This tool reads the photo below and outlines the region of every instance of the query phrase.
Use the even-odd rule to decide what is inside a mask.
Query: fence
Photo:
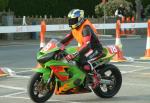
[[[28,25],[40,25],[40,21],[44,19],[45,20],[47,24],[66,24],[68,20],[66,17],[62,18],[55,18],[44,16],[46,17],[38,16],[30,16],[32,17],[27,16],[26,19],[27,26]],[[34,33],[22,33],[18,34],[12,34],[14,35],[14,39],[32,39],[33,35],[32,34]],[[15,17],[14,15],[13,20],[13,25],[22,25],[22,23],[23,17]],[[102,23],[104,22],[104,18],[87,18],[93,23]],[[114,17],[106,17],[106,18],[105,22],[108,23],[114,23],[116,22],[116,18]],[[113,29],[106,29],[105,31],[105,35],[113,35],[115,34],[115,30]],[[143,29],[142,30],[140,29],[137,30],[135,29],[137,35],[147,34],[146,33],[146,29],[141,28]],[[7,36],[7,34],[0,34],[0,39],[3,39],[3,37],[6,38],[5,36]],[[104,34],[104,31],[99,29],[98,28],[98,32],[102,34]],[[62,34],[66,32],[67,31],[63,32],[58,32],[58,31],[56,32],[55,30],[56,34]],[[13,14],[12,12],[11,14]]]
[[[30,32],[40,32],[40,27],[41,29],[40,25],[28,25],[22,26],[22,25],[20,26],[0,26],[0,33],[15,33]],[[69,24],[57,24],[55,25],[46,25],[47,27],[47,31],[59,31],[70,30],[69,26],[67,25]],[[147,24],[146,22],[144,23],[125,23],[121,24],[121,28],[129,29],[130,28],[147,28]],[[98,29],[115,29],[116,27],[116,23],[109,23],[103,24],[102,22],[101,24],[97,23],[99,24],[94,24],[97,30]]]
[[[36,25],[20,26],[0,26],[0,33],[21,33],[25,32],[23,33],[30,32],[41,32],[43,29],[45,34],[46,31],[52,32],[53,31],[61,31],[70,30],[70,26],[69,28],[68,24],[64,24],[52,25],[45,25],[42,21],[42,24],[40,25]],[[147,22],[143,23],[120,23],[120,21],[117,21],[117,23],[113,23],[99,24],[95,24],[93,25],[97,28],[95,29],[109,29],[107,30],[112,29],[116,29],[116,45],[122,49],[121,44],[122,46],[120,38],[121,32],[120,30],[123,29],[132,29],[130,28],[134,29],[138,28],[139,29],[144,28],[146,29],[147,27],[147,32],[148,36],[149,37],[150,33],[150,19],[147,24]],[[145,45],[148,45],[146,49],[148,48],[148,49],[150,48],[149,45],[150,45],[149,38],[148,38],[147,40],[147,44]],[[146,58],[150,59],[150,55],[147,56],[148,53],[149,54],[150,54],[150,50],[149,49],[148,52],[149,53],[146,52]],[[118,56],[122,55],[122,53],[117,55],[120,55]],[[42,43],[42,47],[43,45],[45,43]],[[44,24],[45,26],[42,25]],[[118,60],[118,57],[117,58]]]
[[[118,21],[117,19],[117,22],[116,23],[106,24],[94,24],[97,30],[98,29],[116,29],[116,42],[115,44],[118,49],[114,58],[113,59],[114,62],[123,62],[128,60],[123,56],[122,45],[120,37],[121,35],[121,30],[122,28],[127,29],[133,28],[131,29],[138,28],[147,28],[147,40],[146,47],[145,56],[140,58],[143,59],[150,60],[150,21],[149,19],[147,23],[125,23],[121,24],[119,19]],[[43,47],[45,44],[45,32],[48,31],[53,31],[53,30],[55,31],[56,29],[60,31],[64,30],[68,30],[71,29],[67,26],[69,25],[52,25],[54,26],[48,25],[46,26],[45,22],[43,20],[41,23],[40,41],[41,41],[40,43],[40,47]]]
[[[49,17],[49,18],[44,19],[45,20],[47,24],[65,24],[69,21],[68,20],[67,18],[53,18]],[[28,25],[32,25],[34,21],[36,23],[34,24],[39,24],[40,26],[40,21],[43,20],[43,18],[41,17],[26,17],[26,22]],[[90,19],[91,22],[95,24],[98,23],[96,24],[100,24],[104,23],[104,18],[87,18]],[[106,17],[106,18],[105,22],[108,23],[116,23],[116,18],[114,17]],[[113,29],[106,29],[105,31],[105,35],[113,35],[115,34],[115,30]],[[140,28],[139,30],[135,29],[137,35],[147,34],[146,33],[146,29],[141,28],[143,29],[141,30]],[[14,23],[15,25],[22,24],[22,18],[14,18]],[[104,31],[99,29],[98,28],[98,32],[102,34],[104,34]],[[140,20],[142,21],[137,21],[140,22],[144,22],[148,20]],[[57,32],[60,33],[61,35],[61,32]]]

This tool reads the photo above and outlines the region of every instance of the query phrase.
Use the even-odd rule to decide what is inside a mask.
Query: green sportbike
[[[57,40],[53,39],[52,39],[37,53],[37,60],[41,67],[34,69],[35,73],[32,76],[29,82],[28,89],[28,93],[30,97],[34,102],[38,102],[39,103],[47,101],[54,93],[57,95],[77,94],[94,92],[98,97],[106,98],[110,98],[116,95],[120,89],[122,84],[122,77],[121,73],[118,68],[114,65],[109,63],[117,51],[117,47],[115,46],[110,46],[104,47],[103,51],[107,55],[104,57],[100,58],[96,60],[89,60],[88,62],[91,66],[93,70],[91,74],[92,78],[92,83],[88,84],[88,88],[86,87],[85,86],[87,82],[87,74],[78,63],[78,56],[77,56],[71,61],[67,61],[65,58],[66,55],[71,53],[72,54],[76,52],[77,51],[77,47],[76,46],[68,47],[63,51],[59,49],[58,44],[59,44]]]

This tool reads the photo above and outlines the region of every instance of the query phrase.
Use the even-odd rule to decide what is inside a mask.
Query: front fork
[[[113,85],[113,82],[110,80],[106,79],[102,79],[100,74],[97,73],[95,69],[94,68],[93,81],[92,88],[95,88],[99,85],[105,85],[103,84],[108,85]]]
[[[96,88],[101,82],[100,75],[97,73],[95,69],[94,68],[93,81],[92,88]]]
[[[47,82],[49,84],[51,81],[53,77],[53,73],[54,74],[53,70],[51,70],[50,76]]]

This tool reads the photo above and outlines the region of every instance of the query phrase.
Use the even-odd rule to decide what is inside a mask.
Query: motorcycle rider
[[[88,62],[88,60],[94,60],[103,56],[102,49],[103,49],[102,45],[98,39],[97,35],[97,31],[95,27],[93,25],[88,19],[84,18],[84,11],[79,9],[72,9],[68,14],[68,18],[69,26],[71,27],[71,31],[62,41],[61,39],[61,44],[62,44],[60,49],[63,50],[65,49],[65,45],[66,46],[74,39],[78,42],[79,46],[78,52],[75,54],[68,54],[66,57],[67,60],[69,61],[75,58],[75,55],[79,55],[79,65],[85,70],[87,74],[91,73],[92,69],[91,65]]]

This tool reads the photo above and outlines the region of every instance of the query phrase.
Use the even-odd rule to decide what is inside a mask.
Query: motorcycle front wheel
[[[28,87],[28,92],[29,96],[34,102],[38,103],[42,103],[46,101],[53,95],[55,87],[55,80],[53,77],[51,80],[49,83],[50,84],[44,83],[43,77],[42,79],[43,74],[41,73],[36,73],[34,74],[33,74],[29,82]]]
[[[100,85],[99,85],[95,88],[93,90],[95,94],[99,97],[106,98],[110,98],[117,94],[121,87],[122,83],[122,76],[120,70],[115,66],[111,64],[106,64],[102,67],[104,68],[98,68],[97,71],[100,76],[100,80],[102,80],[102,79],[106,81],[110,81],[112,83],[110,84],[100,83]]]

